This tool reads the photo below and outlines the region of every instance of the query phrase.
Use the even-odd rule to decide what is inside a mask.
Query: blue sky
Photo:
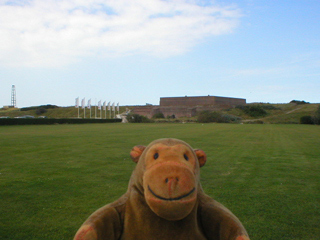
[[[72,106],[76,97],[91,99],[93,104],[99,100],[129,105],[159,104],[160,97],[186,96],[199,96],[208,95],[246,98],[248,102],[286,103],[294,99],[316,103],[320,103],[320,0],[221,0],[217,1],[195,0],[24,0],[0,0],[0,106],[10,105],[12,84],[16,86],[17,106],[22,107],[49,104],[61,106]]]

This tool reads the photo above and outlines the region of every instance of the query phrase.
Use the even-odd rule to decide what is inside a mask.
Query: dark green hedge
[[[300,123],[303,124],[314,124],[314,122],[312,116],[302,116],[300,119]]]
[[[27,111],[41,109],[39,108],[46,109],[50,109],[59,108],[58,106],[54,105],[47,104],[49,105],[45,105],[37,106],[29,107],[21,108],[20,111]]]
[[[121,119],[71,119],[65,118],[65,119],[45,118],[1,118],[0,121],[0,125],[38,125],[59,124],[75,124],[96,123],[112,123],[121,122]]]
[[[223,114],[219,112],[205,111],[203,111],[199,113],[197,121],[201,123],[208,123],[212,122],[223,123],[235,123],[240,122],[241,118],[239,118],[239,117],[227,114]]]
[[[150,119],[145,116],[144,116],[137,114],[129,114],[127,117],[128,122],[131,123],[150,123],[154,122],[154,121]]]
[[[310,102],[306,102],[303,100],[304,101],[297,100],[293,100],[289,102],[292,103],[299,105],[300,104],[310,104]]]
[[[236,106],[236,108],[238,108],[242,110],[247,114],[252,117],[262,117],[267,115],[267,113],[262,105],[244,105],[246,106],[241,105],[240,106]],[[268,108],[270,108],[269,106]]]

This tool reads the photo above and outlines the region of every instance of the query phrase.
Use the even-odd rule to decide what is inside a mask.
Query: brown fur
[[[75,240],[95,240],[100,239],[113,240],[149,240],[153,239],[158,240],[178,239],[185,240],[249,240],[248,234],[238,219],[225,207],[205,194],[202,189],[199,179],[200,169],[206,162],[206,154],[201,150],[194,150],[185,142],[175,139],[160,139],[150,143],[147,147],[141,146],[134,147],[130,154],[133,160],[137,165],[131,176],[127,192],[116,201],[99,209],[89,217],[76,233]]]

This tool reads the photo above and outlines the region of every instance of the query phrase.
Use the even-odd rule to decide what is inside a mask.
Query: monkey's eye
[[[159,156],[159,154],[157,153],[155,153],[153,157],[154,157],[155,161]]]
[[[188,162],[189,159],[187,155],[185,153],[184,156],[185,160],[187,160]]]

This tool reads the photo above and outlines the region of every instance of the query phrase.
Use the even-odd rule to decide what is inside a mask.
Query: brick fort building
[[[240,98],[223,97],[213,96],[208,96],[201,96],[187,97],[189,96],[181,97],[164,97],[160,98],[160,105],[155,105],[135,106],[133,107],[132,112],[133,113],[145,116],[151,119],[155,114],[162,113],[166,117],[177,117],[175,118],[184,117],[192,117],[197,115],[197,113],[206,110],[213,111],[225,109],[232,108],[239,105],[246,105],[246,99]]]

